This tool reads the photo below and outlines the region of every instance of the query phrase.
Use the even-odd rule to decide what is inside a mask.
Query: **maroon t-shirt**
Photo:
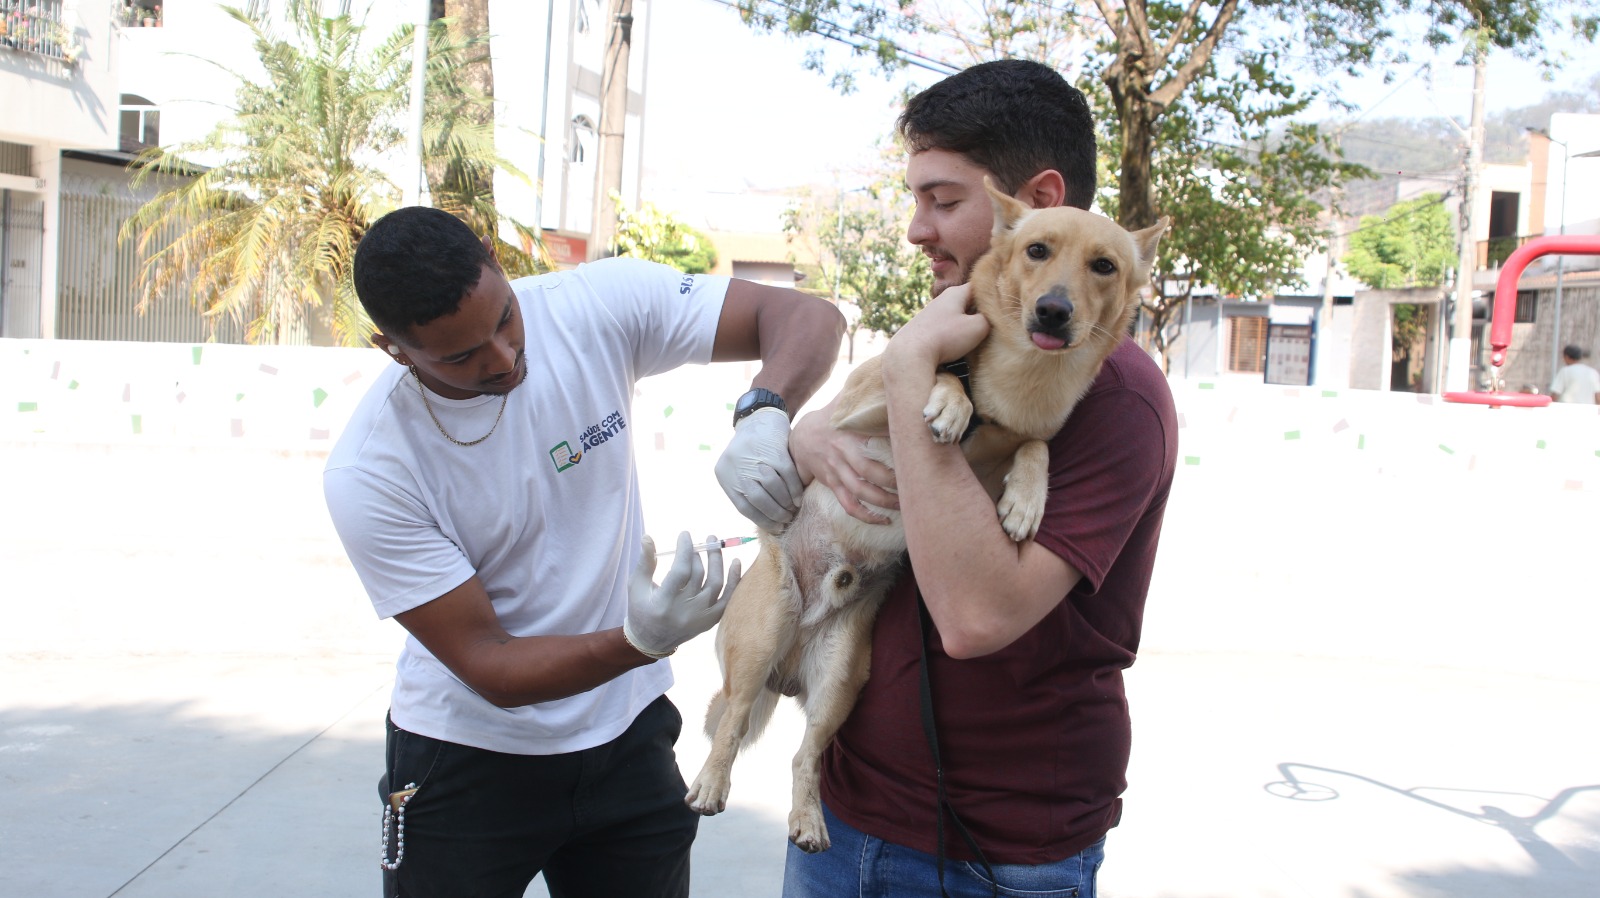
[[[956,661],[944,653],[937,632],[930,634],[928,658],[948,798],[991,863],[1041,864],[1068,858],[1102,838],[1119,820],[1132,732],[1121,671],[1135,661],[1146,597],[1177,452],[1177,420],[1170,392],[1162,372],[1134,342],[1124,339],[1050,446],[1050,493],[1037,541],[1083,573],[1083,579],[1048,616],[1012,644],[983,658]],[[872,836],[934,854],[936,789],[932,758],[921,723],[918,601],[914,577],[907,573],[894,587],[875,624],[870,681],[823,759],[823,797],[842,821]],[[947,823],[945,853],[951,858],[976,859]]]

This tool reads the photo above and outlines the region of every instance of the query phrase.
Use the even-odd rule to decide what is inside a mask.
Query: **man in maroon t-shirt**
[[[1131,735],[1122,671],[1133,663],[1177,448],[1175,410],[1162,371],[1130,340],[1124,339],[1050,446],[1050,489],[1044,521],[1035,539],[1017,545],[1002,531],[992,502],[956,447],[934,443],[921,413],[938,366],[971,352],[988,332],[982,317],[966,314],[968,273],[989,245],[993,214],[981,182],[985,176],[1032,207],[1091,205],[1096,179],[1092,120],[1084,97],[1052,70],[1034,62],[1008,60],[977,65],[913,97],[897,124],[911,154],[905,176],[917,202],[907,239],[923,248],[934,270],[934,299],[889,342],[883,369],[896,471],[864,459],[858,438],[828,428],[829,406],[798,421],[790,445],[802,476],[821,478],[858,519],[879,520],[863,503],[901,509],[911,564],[881,611],[873,634],[871,678],[824,758],[823,795],[832,848],[814,856],[790,846],[784,896],[988,894],[997,887],[1093,897],[1106,832],[1119,821]],[[939,812],[934,756],[924,729],[921,687],[924,646],[946,798],[955,817]],[[923,639],[919,592],[933,626]]]

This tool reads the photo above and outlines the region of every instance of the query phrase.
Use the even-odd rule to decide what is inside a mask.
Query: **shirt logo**
[[[561,472],[579,464],[585,454],[622,433],[627,425],[624,417],[618,409],[605,417],[600,423],[589,426],[579,437],[579,450],[574,451],[568,441],[562,440],[548,451],[557,472]]]
[[[581,460],[582,452],[573,453],[568,442],[563,440],[550,450],[550,456],[558,473],[578,464]]]

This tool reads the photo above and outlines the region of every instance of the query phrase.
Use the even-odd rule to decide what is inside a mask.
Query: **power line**
[[[886,43],[893,48],[900,59],[909,65],[942,75],[957,74],[961,69],[942,61],[933,59],[906,48],[889,38],[867,34],[829,20],[807,13],[813,24],[809,31],[823,38],[845,44],[853,49],[868,52],[872,51],[871,44]],[[779,0],[763,0],[765,5],[773,6],[791,13],[805,12]],[[710,0],[726,7],[738,9],[738,4],[732,0]],[[849,35],[868,43],[860,44],[844,35]]]
[[[1409,217],[1429,210],[1436,206],[1442,205],[1453,195],[1454,191],[1447,191],[1435,201],[1416,207],[1398,215],[1382,218],[1379,222],[1358,227],[1356,229],[1338,234],[1338,238],[1348,237],[1358,233],[1387,225],[1397,221],[1401,221]]]

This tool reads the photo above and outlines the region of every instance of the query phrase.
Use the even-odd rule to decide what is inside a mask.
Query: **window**
[[[121,0],[120,7],[116,14],[120,25],[127,28],[148,27],[160,27],[162,23],[162,0]]]
[[[1230,319],[1228,349],[1228,370],[1237,373],[1263,373],[1268,321],[1266,317],[1235,317]]]
[[[1519,290],[1516,294],[1516,301],[1513,319],[1514,323],[1535,323],[1537,319],[1537,291],[1523,291]]]
[[[31,145],[0,141],[0,174],[18,175],[31,177],[35,175],[32,163],[32,149]]]
[[[596,139],[596,128],[592,119],[584,114],[579,114],[572,119],[571,144],[569,148],[569,160],[575,164],[581,164],[585,161],[586,153],[585,145],[587,141]]]
[[[148,99],[136,95],[122,94],[120,108],[119,148],[126,152],[138,152],[144,149],[160,145],[159,125],[160,119],[159,109]]]

